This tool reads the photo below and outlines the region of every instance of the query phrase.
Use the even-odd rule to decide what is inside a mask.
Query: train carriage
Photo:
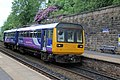
[[[4,31],[4,38],[3,36],[4,40],[3,38],[4,42],[4,45],[13,49],[17,48],[15,46],[17,43],[18,38],[17,40],[18,35],[17,30],[18,29],[10,29],[12,30],[8,30]]]
[[[18,39],[17,46],[19,50],[24,51],[31,51],[35,53],[39,53],[41,55],[41,59],[43,59],[45,61],[54,61],[64,63],[73,63],[80,62],[81,60],[81,55],[84,51],[84,32],[83,27],[79,24],[70,23],[60,22],[61,23],[56,23],[41,25],[33,26],[35,25],[28,27],[24,28],[20,28],[16,31],[18,34]]]

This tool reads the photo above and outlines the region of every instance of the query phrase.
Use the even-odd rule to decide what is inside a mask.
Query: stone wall
[[[58,17],[54,18],[51,18],[44,21],[45,23],[58,22],[60,21],[69,22],[82,24],[85,30],[86,44],[86,49],[93,50],[99,50],[99,47],[102,45],[106,45],[117,46],[118,48],[118,34],[120,34],[120,6],[114,6],[116,7],[111,6],[109,7],[103,8],[90,12],[83,13],[75,15],[69,16],[60,16],[58,20]]]

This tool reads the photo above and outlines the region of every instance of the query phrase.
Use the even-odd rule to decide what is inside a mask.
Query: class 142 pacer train
[[[84,52],[84,46],[85,42],[84,37],[84,31],[83,27],[79,24],[72,23],[60,22],[58,23],[47,24],[41,25],[42,24],[36,25],[32,25],[27,27],[15,29],[8,30],[4,31],[4,38],[3,36],[4,44],[5,46],[14,50],[18,50],[25,53],[32,52],[32,53],[40,55],[40,58],[45,61],[64,63],[74,63],[81,62],[81,56]]]

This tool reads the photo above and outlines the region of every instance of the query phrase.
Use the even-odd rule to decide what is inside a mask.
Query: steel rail
[[[84,68],[80,67],[75,67],[77,66],[73,67],[74,68],[78,69],[76,70],[81,70],[91,73],[91,74],[100,76],[101,78],[105,78],[109,80],[117,80],[117,78],[111,76],[101,73],[100,73],[96,71]]]

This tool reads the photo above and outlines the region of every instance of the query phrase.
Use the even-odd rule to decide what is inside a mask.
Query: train
[[[32,52],[32,53],[40,55],[40,58],[45,61],[53,62],[66,63],[76,63],[81,62],[81,56],[84,52],[85,41],[84,34],[84,30],[82,25],[74,23],[62,22],[57,22],[59,23],[43,24],[33,25],[26,27],[15,29],[8,30],[4,31],[4,35],[3,39],[4,43],[5,46],[11,48],[13,50],[18,50],[22,53],[28,52]]]

